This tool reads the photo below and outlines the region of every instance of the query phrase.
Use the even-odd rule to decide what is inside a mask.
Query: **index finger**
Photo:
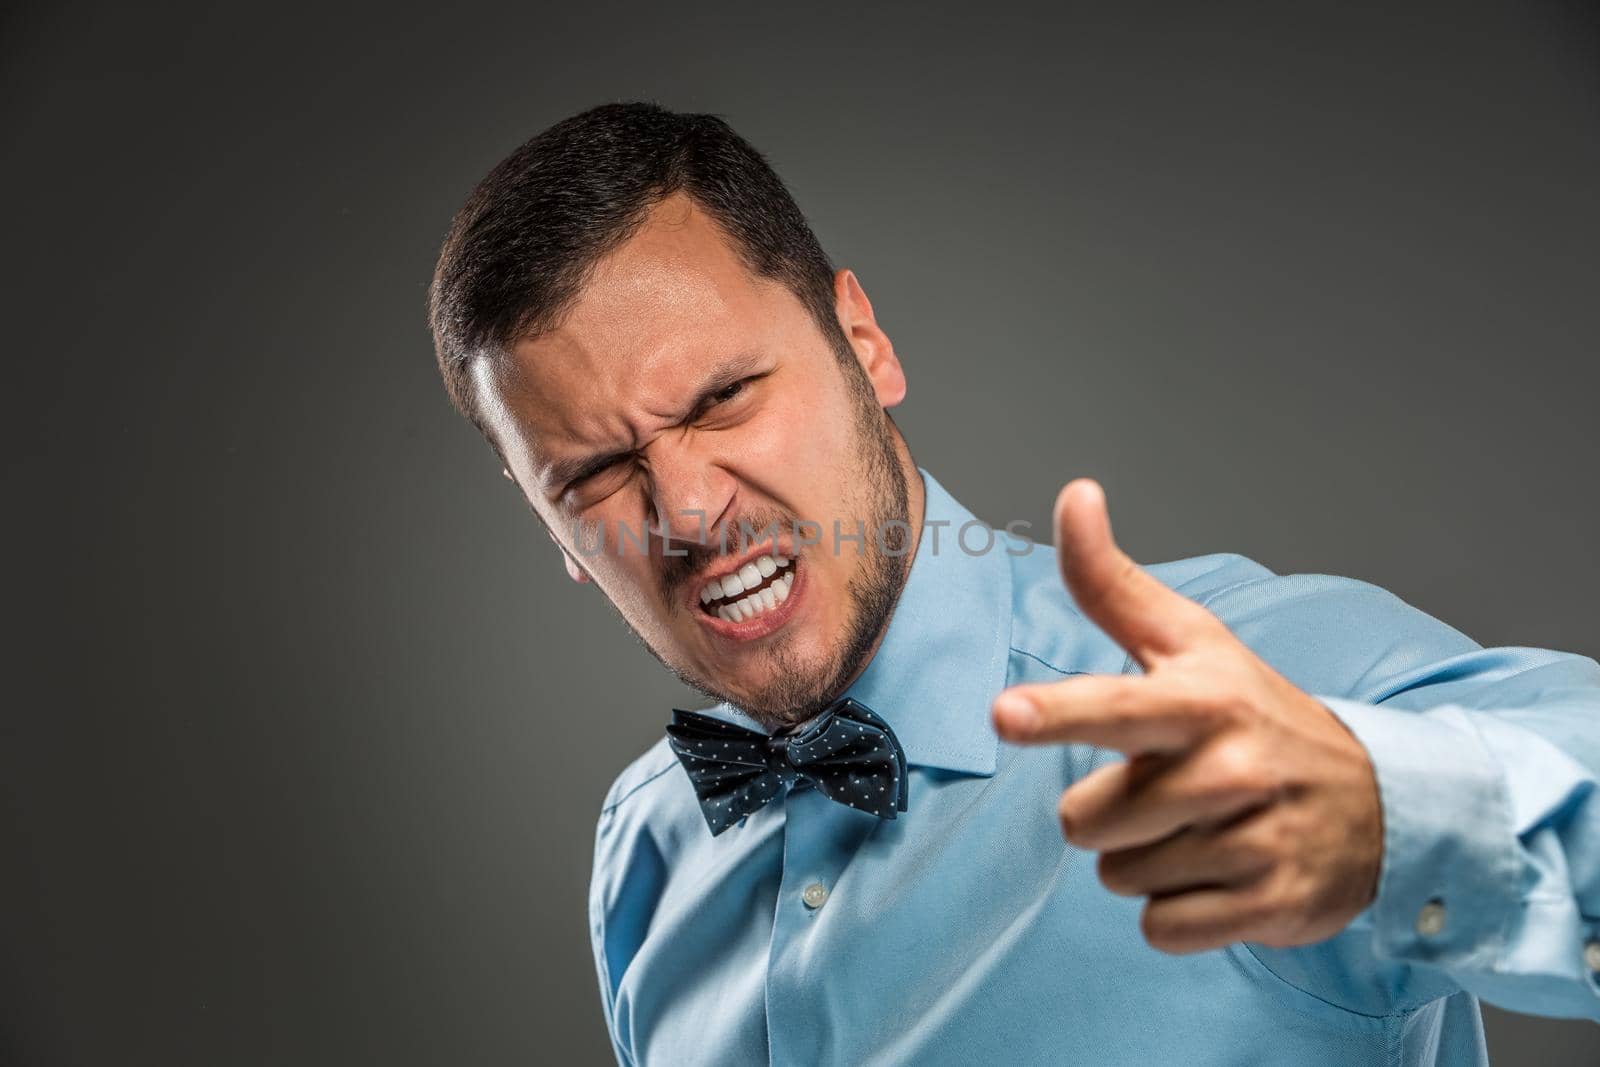
[[[1156,676],[1084,674],[1056,682],[1019,685],[1004,690],[993,703],[993,721],[1002,738],[1018,743],[1087,743],[1128,753],[1179,751],[1193,746],[1212,729],[1212,717],[1185,694]]]

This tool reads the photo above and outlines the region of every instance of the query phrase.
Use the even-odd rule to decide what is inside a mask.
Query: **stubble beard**
[[[778,631],[762,653],[771,680],[754,692],[736,694],[666,659],[623,617],[630,630],[646,649],[681,682],[712,700],[732,705],[772,732],[808,721],[830,704],[862,666],[886,628],[911,566],[908,486],[887,412],[876,404],[869,389],[856,391],[855,434],[864,462],[860,481],[865,499],[854,510],[865,521],[864,545],[858,545],[859,565],[846,586],[852,609],[844,637],[826,663],[803,662]],[[826,535],[815,550],[838,549]]]

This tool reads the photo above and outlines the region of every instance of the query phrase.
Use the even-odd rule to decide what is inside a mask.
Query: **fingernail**
[[[995,712],[1005,727],[1017,732],[1027,732],[1036,726],[1039,721],[1039,714],[1033,703],[1021,694],[1007,691],[999,695],[994,702]]]

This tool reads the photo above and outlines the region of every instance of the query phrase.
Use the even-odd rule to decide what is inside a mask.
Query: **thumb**
[[[1057,498],[1054,514],[1058,559],[1067,588],[1084,614],[1147,668],[1150,657],[1174,654],[1198,641],[1210,616],[1204,609],[1145,571],[1114,542],[1103,488],[1092,478],[1077,478],[1067,483]]]

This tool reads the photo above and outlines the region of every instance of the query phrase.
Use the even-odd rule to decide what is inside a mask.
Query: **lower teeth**
[[[746,595],[735,601],[707,605],[706,610],[727,621],[739,622],[761,615],[783,603],[789,595],[794,579],[793,565],[789,569],[778,573],[756,592]]]

